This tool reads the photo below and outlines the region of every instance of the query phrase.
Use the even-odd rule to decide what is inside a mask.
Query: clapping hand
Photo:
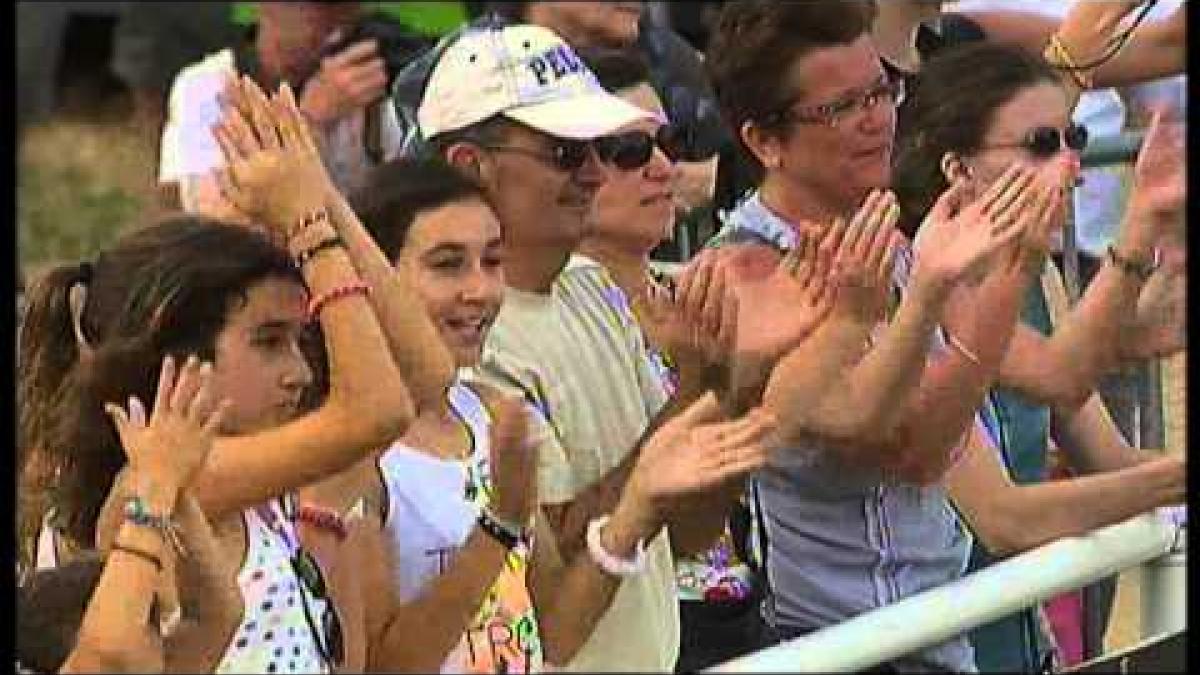
[[[509,524],[528,524],[536,502],[536,449],[527,442],[527,414],[525,406],[519,399],[504,397],[497,400],[490,408],[493,421],[491,428],[490,457],[491,473],[494,495],[490,508],[494,514]]]
[[[271,236],[281,243],[285,242],[292,227],[304,216],[323,205],[332,186],[317,149],[288,84],[284,83],[271,101],[250,78],[244,76],[227,88],[222,120],[212,129],[227,164],[215,173],[224,198],[244,213],[269,227]]]
[[[180,370],[172,356],[163,359],[154,405],[148,418],[144,404],[135,396],[129,397],[127,409],[113,403],[105,404],[105,410],[113,421],[133,474],[145,477],[175,493],[188,486],[205,461],[229,404],[228,400],[217,403],[214,390],[212,364],[191,356]]]
[[[1043,253],[1049,246],[1049,239],[1060,212],[1062,188],[1040,179],[1034,169],[1015,164],[1007,170],[975,201],[966,204],[967,185],[961,181],[955,183],[939,198],[923,222],[914,243],[913,285],[945,292],[958,282],[977,283],[987,271],[997,253],[1020,238],[1024,246]]]
[[[1182,123],[1163,107],[1154,112],[1134,169],[1134,185],[1130,197],[1130,227],[1150,228],[1145,235],[1151,245],[1157,243],[1163,235],[1176,234],[1169,228],[1181,226],[1186,197],[1186,131]]]
[[[803,236],[800,244],[782,256],[765,246],[730,247],[734,267],[739,270],[737,287],[741,305],[739,315],[735,353],[738,359],[747,359],[754,364],[774,363],[810,335],[826,319],[833,307],[836,295],[835,283],[831,276],[832,257],[821,250],[816,236]]]
[[[665,284],[649,279],[632,300],[639,319],[656,344],[668,354],[680,370],[682,380],[709,367],[726,362],[732,350],[738,322],[739,302],[729,278],[729,271],[715,250],[705,250],[693,259],[680,275],[678,282],[668,280]]]
[[[833,260],[833,273],[837,290],[836,311],[843,312],[871,326],[884,318],[892,282],[891,274],[896,252],[903,240],[896,228],[899,210],[893,193],[876,190],[870,194],[850,221],[839,218],[821,233],[820,249]]]
[[[734,421],[721,421],[722,411],[714,396],[708,395],[702,397],[657,430],[647,441],[642,450],[630,479],[635,492],[661,506],[666,500],[711,489],[761,468],[768,460],[770,447],[769,438],[777,427],[773,416],[759,408]]]

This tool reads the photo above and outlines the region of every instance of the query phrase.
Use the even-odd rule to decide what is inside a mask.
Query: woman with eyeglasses
[[[184,215],[126,235],[92,262],[55,268],[36,286],[24,325],[19,386],[23,440],[55,468],[53,487],[68,536],[90,548],[126,521],[170,535],[173,514],[131,475],[104,404],[122,404],[132,396],[151,402],[160,362],[168,354],[180,365],[190,352],[200,354],[179,367],[211,377],[213,396],[230,399],[211,451],[192,484],[196,500],[214,528],[222,555],[235,569],[244,611],[196,640],[191,648],[214,651],[217,672],[331,672],[339,667],[361,668],[362,656],[347,653],[338,615],[321,584],[320,570],[297,540],[293,490],[348,468],[407,428],[415,407],[370,301],[375,291],[347,256],[336,227],[342,216],[328,208],[334,191],[287,85],[269,102],[259,92],[254,109],[215,130],[229,163],[220,178],[228,198],[264,224],[279,246],[247,228]],[[320,322],[329,372],[318,382],[307,351],[310,322]],[[409,311],[410,347],[418,350],[422,315]],[[171,565],[189,565],[187,552],[172,548]],[[403,307],[405,295],[390,298]]]
[[[1025,311],[985,408],[989,436],[974,438],[962,460],[949,470],[943,482],[977,540],[972,569],[1064,536],[1078,535],[1159,506],[1183,501],[1185,461],[1129,447],[1092,390],[1099,375],[1115,366],[1125,340],[1122,325],[1134,312],[1139,293],[1155,268],[1155,247],[1175,226],[1183,204],[1182,129],[1161,117],[1152,126],[1134,172],[1134,185],[1122,230],[1091,285],[1075,307],[1067,309],[1058,274],[1049,266],[1026,295]],[[909,104],[899,140],[894,182],[902,210],[901,225],[920,239],[919,222],[937,194],[953,181],[962,181],[976,192],[1016,158],[1062,173],[1065,188],[1077,169],[1078,154],[1086,142],[1086,130],[1070,124],[1068,100],[1055,74],[1044,62],[1013,47],[981,43],[939,56],[927,63]],[[990,671],[1040,668],[1047,648],[1034,613],[1027,612],[987,626],[974,635],[979,666]],[[1049,437],[1055,440],[1081,478],[1045,483]]]

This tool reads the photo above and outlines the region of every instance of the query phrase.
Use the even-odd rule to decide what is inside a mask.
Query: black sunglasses
[[[1020,147],[1025,149],[1035,157],[1044,159],[1052,157],[1060,151],[1064,146],[1080,153],[1087,146],[1088,138],[1088,129],[1082,125],[1073,124],[1064,129],[1046,126],[1035,128],[1028,132],[1023,140],[1017,142],[987,146],[983,149],[990,149]]]
[[[599,138],[593,142],[601,159],[626,172],[644,167],[652,158],[655,147],[661,149],[668,160],[675,164],[684,154],[684,143],[681,134],[674,128],[669,125],[662,125],[654,135],[644,131],[632,131],[619,133]]]
[[[668,125],[663,125],[654,136],[644,131],[630,131],[602,137],[592,140],[579,140],[550,137],[548,153],[523,147],[502,145],[481,145],[487,150],[520,154],[540,160],[563,172],[573,172],[579,170],[586,162],[593,148],[601,161],[612,164],[625,171],[641,168],[649,162],[656,144],[672,162],[678,161],[684,151],[684,142],[681,134]]]
[[[549,164],[559,171],[566,172],[572,172],[581,168],[586,162],[593,146],[592,141],[575,140],[550,137],[549,153],[517,146],[497,145],[482,145],[483,148],[491,151],[516,153],[531,157]]]
[[[311,553],[302,548],[298,548],[290,560],[293,571],[315,599],[325,601],[325,609],[321,616],[320,628],[316,625],[305,594],[302,589],[299,593],[306,621],[317,642],[318,649],[326,662],[332,666],[331,670],[342,665],[345,659],[345,649],[343,632],[339,617],[328,595],[326,583],[321,568]]]

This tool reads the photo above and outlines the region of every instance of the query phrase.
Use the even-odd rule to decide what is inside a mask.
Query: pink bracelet
[[[307,311],[309,320],[314,321],[318,319],[321,311],[329,302],[356,294],[369,295],[371,288],[365,282],[358,281],[333,288],[311,299]]]
[[[344,541],[348,535],[348,529],[343,516],[332,509],[305,503],[299,507],[296,514],[296,520],[333,533],[339,541]]]

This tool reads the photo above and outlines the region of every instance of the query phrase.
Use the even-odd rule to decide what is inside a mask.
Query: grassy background
[[[27,283],[49,265],[92,257],[122,232],[163,212],[154,179],[157,159],[155,145],[157,133],[131,122],[115,122],[99,117],[62,116],[23,131],[18,148],[17,195],[17,225],[18,265]]]

